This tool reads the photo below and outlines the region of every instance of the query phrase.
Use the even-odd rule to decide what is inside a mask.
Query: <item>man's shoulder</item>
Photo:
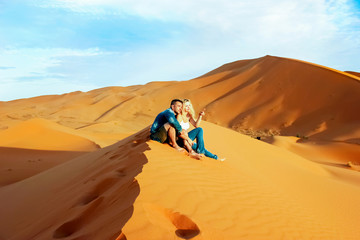
[[[166,109],[161,113],[168,113],[166,114],[170,113],[175,114],[173,110],[170,108]]]

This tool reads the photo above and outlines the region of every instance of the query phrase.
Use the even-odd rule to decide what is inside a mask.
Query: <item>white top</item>
[[[180,124],[182,128],[182,129],[187,130],[190,128],[190,122],[187,122],[181,121]]]

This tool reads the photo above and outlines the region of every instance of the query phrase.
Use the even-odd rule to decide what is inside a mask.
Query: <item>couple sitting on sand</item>
[[[175,99],[171,101],[170,107],[157,115],[154,122],[151,127],[150,134],[150,138],[161,143],[168,142],[172,147],[179,151],[184,151],[184,148],[179,146],[184,146],[189,153],[190,157],[199,159],[205,155],[206,156],[218,160],[224,161],[226,159],[219,159],[219,157],[205,149],[203,135],[203,129],[199,126],[202,118],[205,114],[204,111],[199,113],[199,118],[195,120],[195,113],[190,100],[186,99],[183,100]],[[188,132],[191,123],[196,128]],[[194,141],[196,138],[196,144]]]

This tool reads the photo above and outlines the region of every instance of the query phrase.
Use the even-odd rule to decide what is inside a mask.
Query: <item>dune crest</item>
[[[0,132],[0,146],[5,147],[10,147],[27,149],[48,150],[79,151],[93,151],[99,148],[95,143],[83,138],[70,133],[72,130],[48,120],[35,118],[20,123],[10,128]]]
[[[353,75],[357,77],[360,77],[360,73],[359,72],[347,71],[345,72]]]

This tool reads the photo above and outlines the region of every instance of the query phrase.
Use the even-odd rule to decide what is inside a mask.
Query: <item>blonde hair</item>
[[[195,119],[195,111],[191,102],[189,99],[183,99],[184,107],[186,103],[189,103],[189,106],[190,112],[189,112],[193,119]]]

